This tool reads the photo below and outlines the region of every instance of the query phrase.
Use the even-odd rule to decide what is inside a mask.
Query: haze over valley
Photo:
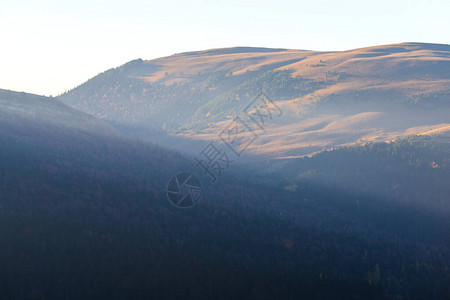
[[[58,2],[43,0],[38,4],[28,1],[5,3],[0,12],[0,31],[5,42],[0,49],[0,288],[0,299],[69,300],[176,299],[335,299],[450,299],[450,45],[447,37],[449,4],[439,1],[381,1],[375,5],[351,0],[306,2],[232,1],[217,3],[200,1]],[[37,95],[41,91],[49,95],[56,90],[65,91],[53,97]]]

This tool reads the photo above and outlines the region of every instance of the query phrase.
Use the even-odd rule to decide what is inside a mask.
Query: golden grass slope
[[[304,50],[269,49],[260,50],[248,48],[215,49],[179,54],[145,62],[159,67],[159,70],[145,77],[146,81],[170,84],[176,82],[187,82],[194,79],[198,74],[223,71],[237,75],[250,71],[263,70],[292,70],[292,75],[314,80],[327,80],[333,83],[300,98],[280,101],[276,103],[286,112],[282,122],[274,122],[266,132],[257,132],[261,136],[247,149],[248,153],[274,158],[298,157],[344,145],[374,141],[384,141],[411,134],[425,134],[443,138],[449,135],[450,111],[446,108],[440,111],[400,111],[392,112],[374,109],[350,113],[339,111],[310,114],[302,108],[300,104],[310,103],[330,95],[342,95],[346,100],[351,93],[370,92],[381,98],[393,95],[411,96],[433,94],[450,94],[450,45],[411,43],[402,43],[342,51],[323,52]],[[218,140],[218,133],[230,120],[211,124],[210,129],[200,133],[189,132],[182,135],[197,140]]]
[[[158,70],[144,77],[146,81],[153,82],[163,82],[167,84],[192,80],[198,74],[221,71],[231,72],[234,76],[244,73],[248,70],[253,71],[263,69],[289,69],[294,71],[292,76],[301,76],[305,78],[318,80],[331,79],[340,75],[341,79],[336,84],[316,92],[315,96],[319,96],[351,90],[364,90],[377,88],[387,90],[398,91],[405,94],[449,92],[450,80],[450,45],[443,45],[412,43],[399,44],[370,47],[345,51],[323,52],[302,50],[268,49],[261,51],[240,52],[227,49],[216,49],[178,54],[145,62],[158,66]]]

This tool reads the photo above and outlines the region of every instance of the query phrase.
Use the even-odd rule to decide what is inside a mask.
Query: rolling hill
[[[56,98],[50,98],[22,92],[21,93],[7,90],[0,89],[0,121],[2,124],[0,130],[5,130],[7,126],[16,129],[28,123],[33,123],[60,128],[70,128],[82,132],[109,135],[120,135],[114,128],[105,122],[98,119],[90,115],[69,107]]]
[[[271,119],[265,131],[257,127],[251,127],[259,137],[245,150],[257,159],[299,157],[338,146],[354,144],[358,142],[385,141],[410,134],[432,134],[442,136],[448,136],[450,121],[450,45],[415,43],[402,43],[343,51],[320,52],[316,51],[241,47],[209,50],[183,53],[147,61],[139,59],[102,73],[76,88],[60,96],[65,103],[108,122],[124,132],[192,153],[199,152],[199,141],[220,141],[219,134],[237,116],[244,116],[243,109],[263,91],[283,111],[283,117]]]

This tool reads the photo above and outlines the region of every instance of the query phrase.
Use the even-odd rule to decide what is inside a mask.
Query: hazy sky
[[[321,50],[344,50],[366,46],[412,41],[450,44],[450,0],[405,1],[387,0],[372,1],[356,0],[264,1],[227,0],[222,2],[200,0],[178,1],[100,1],[90,0],[64,1],[40,0],[36,1],[0,0],[0,88],[55,96],[80,84],[104,70],[117,66],[136,58],[151,59],[180,52],[212,48],[238,46],[253,46]]]

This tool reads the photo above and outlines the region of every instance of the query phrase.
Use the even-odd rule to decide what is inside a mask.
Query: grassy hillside
[[[322,149],[364,141],[387,140],[401,136],[448,128],[450,108],[450,45],[404,43],[336,52],[322,52],[298,50],[254,48],[239,48],[217,49],[177,54],[172,56],[146,61],[139,59],[102,73],[59,97],[69,105],[107,121],[126,133],[152,140],[154,132],[176,133],[190,139],[216,140],[219,132],[232,117],[242,114],[242,109],[261,92],[265,92],[286,114],[268,130],[259,134],[264,138],[248,149],[250,153],[267,157],[293,157],[313,153]],[[378,114],[380,118],[360,118],[368,114]],[[157,142],[169,146],[166,139],[162,138]],[[283,140],[287,136],[293,136],[291,140]],[[354,118],[359,120],[355,125]]]

